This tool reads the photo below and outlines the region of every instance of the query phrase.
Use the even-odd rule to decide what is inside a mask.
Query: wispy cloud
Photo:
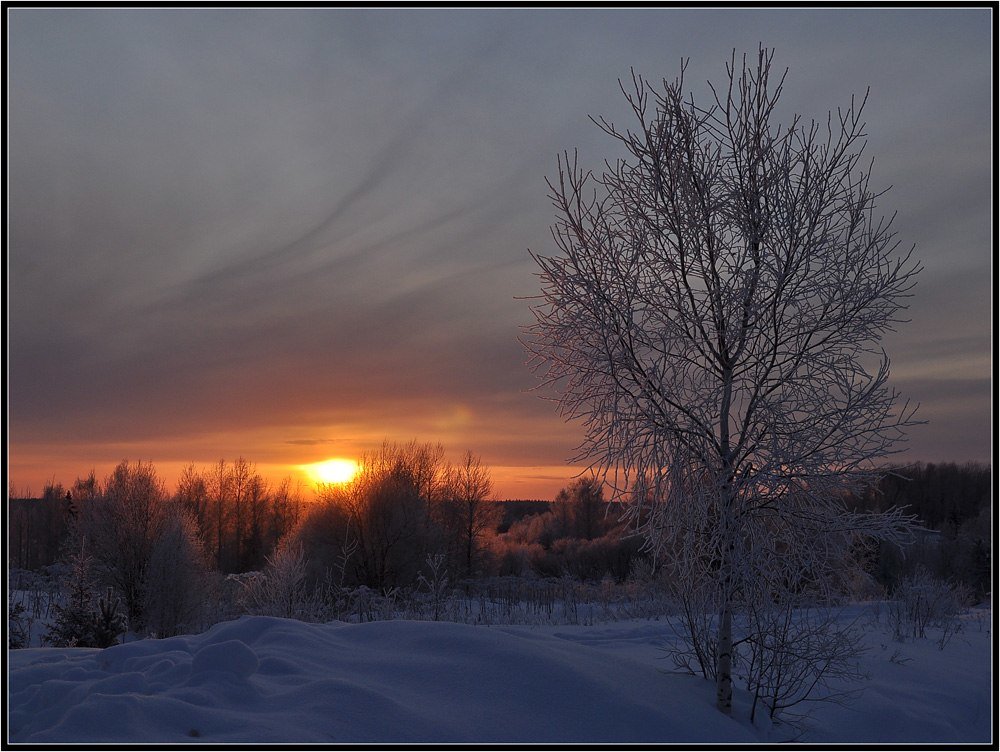
[[[538,290],[526,249],[548,249],[551,214],[543,181],[559,151],[577,146],[593,168],[615,155],[586,115],[627,116],[615,80],[633,67],[652,78],[674,75],[681,56],[691,56],[691,85],[718,75],[731,49],[777,43],[779,63],[789,65],[788,107],[814,117],[871,84],[868,124],[879,184],[895,183],[885,209],[898,209],[901,241],[915,241],[927,267],[910,310],[915,323],[886,340],[900,384],[937,412],[918,445],[926,457],[974,455],[988,421],[982,369],[988,358],[990,254],[989,122],[991,39],[979,10],[578,10],[138,10],[8,9],[10,431],[14,449],[58,444],[85,469],[97,444],[113,455],[130,445],[183,458],[186,445],[212,458],[214,444],[279,463],[298,450],[350,450],[382,437],[445,439],[509,466],[558,466],[571,454],[581,432],[526,390],[535,382],[515,337],[531,316],[522,297]],[[947,363],[964,364],[963,384],[939,377]],[[979,421],[963,441],[961,421]],[[453,421],[457,404],[472,418]]]

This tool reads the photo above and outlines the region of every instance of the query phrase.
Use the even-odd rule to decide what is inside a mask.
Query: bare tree
[[[193,516],[196,522],[199,534],[207,547],[211,540],[211,532],[209,514],[210,498],[208,486],[204,476],[198,472],[193,464],[189,464],[184,468],[178,481],[175,497],[179,504]]]
[[[731,58],[723,88],[712,87],[709,106],[698,105],[684,90],[684,72],[658,89],[636,74],[622,89],[637,122],[635,130],[620,128],[602,118],[594,122],[624,150],[625,159],[606,163],[600,174],[579,167],[576,153],[562,155],[549,193],[558,214],[552,232],[558,255],[535,255],[543,291],[525,342],[544,384],[558,388],[561,414],[582,421],[586,432],[577,457],[602,474],[616,498],[632,501],[632,518],[647,534],[651,546],[677,544],[710,576],[717,614],[714,665],[719,710],[731,712],[734,608],[781,583],[766,572],[765,542],[772,539],[775,519],[789,521],[782,546],[798,550],[816,540],[906,537],[907,521],[896,510],[881,514],[848,513],[841,502],[843,492],[871,485],[880,475],[876,462],[890,454],[914,419],[914,409],[888,386],[889,362],[880,339],[898,323],[920,267],[896,240],[891,220],[875,213],[879,193],[869,187],[870,163],[861,162],[864,145],[863,99],[808,125],[797,116],[784,126],[772,122],[785,77],[771,78],[772,52],[761,48],[755,60]],[[699,509],[698,527],[684,528],[693,506]]]
[[[277,486],[271,495],[271,504],[266,526],[268,544],[272,547],[294,528],[302,512],[301,488],[293,484],[291,478],[285,477]]]
[[[429,497],[439,493],[443,482],[443,450],[440,446],[420,445],[415,442],[401,445],[386,441],[376,450],[364,453],[360,459],[360,470],[346,487],[325,489],[324,496],[345,508],[351,523],[352,539],[357,545],[357,554],[353,562],[359,582],[378,589],[414,582],[432,541],[433,533]]]
[[[408,468],[420,496],[427,501],[433,501],[440,497],[446,481],[446,467],[444,459],[444,447],[440,444],[422,443],[412,440],[406,444],[395,447],[398,457],[396,461],[401,463]],[[385,444],[382,451],[385,453]]]
[[[231,493],[231,473],[224,459],[220,459],[205,476],[206,483],[211,501],[212,533],[215,563],[218,569],[223,570],[224,536]]]
[[[250,479],[247,497],[247,520],[245,540],[243,551],[242,569],[257,569],[263,562],[265,555],[265,538],[268,507],[276,502],[277,495],[272,492],[270,484],[259,474],[254,473]]]
[[[446,512],[445,528],[453,534],[459,545],[463,574],[472,577],[481,547],[483,538],[495,529],[498,522],[500,510],[496,503],[489,500],[493,492],[493,483],[489,466],[483,464],[482,459],[467,450],[460,463],[449,467],[445,481],[446,497],[442,504]]]
[[[237,571],[242,571],[244,567],[244,547],[245,533],[248,499],[255,474],[254,465],[241,456],[233,463],[230,475],[231,504],[233,520],[234,564]]]

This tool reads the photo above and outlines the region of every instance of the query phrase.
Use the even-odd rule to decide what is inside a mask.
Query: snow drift
[[[713,685],[699,678],[669,673],[662,658],[663,622],[639,621],[590,626],[494,627],[414,621],[312,624],[271,617],[247,617],[217,625],[201,635],[137,641],[105,649],[29,649],[9,652],[10,704],[9,741],[25,743],[157,743],[562,742],[757,742],[781,735],[719,714],[714,708]],[[912,660],[900,663],[897,648],[875,645],[867,662],[873,677],[864,699],[852,707],[821,707],[810,741],[988,741],[990,732],[989,634],[972,632],[941,651],[928,641],[899,646]]]
[[[337,623],[318,625],[267,617],[247,617],[221,624],[201,635],[130,643],[103,650],[36,649],[11,652],[11,740],[23,742],[182,742],[352,742],[631,741],[697,740],[711,724],[717,740],[751,741],[750,733],[737,723],[716,717],[707,684],[690,677],[670,680],[670,692],[663,692],[663,677],[656,669],[547,636],[516,634],[515,630],[442,623],[390,621],[356,625]],[[691,702],[692,693],[704,702]]]

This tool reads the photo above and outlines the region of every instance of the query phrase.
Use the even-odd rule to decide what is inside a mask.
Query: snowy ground
[[[670,673],[662,651],[666,632],[662,621],[636,620],[589,626],[487,626],[407,621],[313,624],[268,617],[245,617],[218,625],[201,635],[131,642],[104,650],[47,648],[9,651],[9,741],[27,743],[118,742],[202,743],[493,742],[774,742],[789,738],[787,728],[753,728],[746,719],[745,698],[738,697],[734,720],[714,711],[712,686],[702,679]],[[818,706],[805,742],[991,742],[991,620],[987,612],[968,617],[963,630],[941,651],[932,638],[896,643],[876,625],[868,632],[869,649],[863,664],[871,676],[860,699],[849,706]]]

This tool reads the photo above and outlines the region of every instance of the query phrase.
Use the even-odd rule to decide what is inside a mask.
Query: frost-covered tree
[[[87,539],[90,552],[99,568],[105,584],[112,586],[121,594],[130,625],[134,628],[142,627],[150,558],[155,542],[162,530],[165,518],[167,494],[164,484],[151,463],[122,461],[105,480],[99,494],[81,508],[78,518],[79,534]]]
[[[172,632],[188,623],[193,608],[191,602],[200,598],[205,564],[195,525],[179,501],[170,498],[152,463],[124,461],[118,464],[104,482],[98,494],[80,506],[74,533],[87,541],[89,555],[93,557],[95,577],[104,585],[113,587],[121,597],[130,628],[136,631],[150,630]]]
[[[207,545],[212,539],[209,518],[209,512],[211,500],[205,477],[191,464],[185,466],[178,480],[175,498],[182,508],[192,515],[196,522],[199,534]]]
[[[722,87],[712,86],[707,106],[685,92],[683,62],[679,77],[658,87],[637,75],[621,87],[635,117],[633,128],[622,128],[602,118],[595,121],[625,154],[596,172],[579,167],[577,154],[564,154],[549,188],[558,219],[551,230],[558,253],[534,254],[543,291],[525,340],[543,384],[556,388],[562,415],[582,421],[586,433],[577,458],[602,474],[616,498],[632,502],[632,519],[646,534],[650,548],[698,576],[699,600],[715,609],[711,661],[720,711],[731,712],[734,611],[797,592],[829,593],[832,576],[860,537],[905,538],[908,521],[895,510],[878,514],[850,513],[841,502],[844,492],[868,486],[879,478],[878,462],[892,452],[914,419],[914,409],[888,386],[889,362],[880,341],[899,321],[920,267],[896,241],[892,223],[875,210],[880,193],[869,186],[870,163],[864,161],[863,99],[827,116],[826,122],[774,122],[785,76],[771,77],[772,52],[761,49],[755,59],[731,57]]]
[[[209,556],[199,535],[197,523],[193,515],[177,501],[167,502],[163,523],[150,551],[147,567],[143,611],[145,629],[163,638],[186,632],[195,633],[200,625],[200,618],[210,599],[212,582],[209,572]]]

